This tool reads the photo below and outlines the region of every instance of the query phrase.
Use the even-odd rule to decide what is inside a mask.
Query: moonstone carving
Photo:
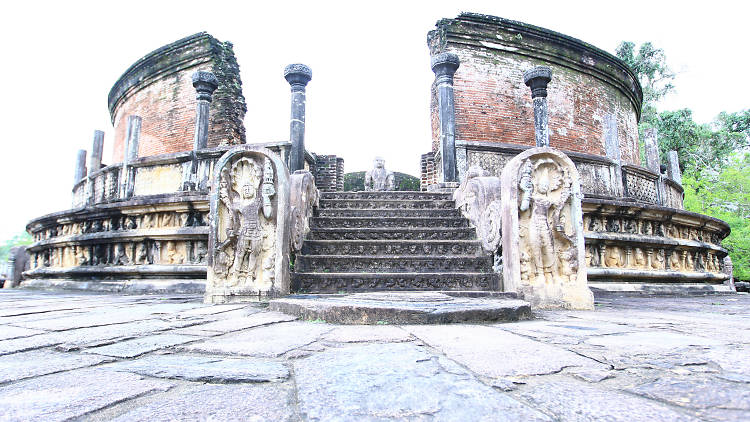
[[[374,168],[366,172],[365,179],[365,191],[391,191],[395,190],[394,180],[394,176],[393,172],[387,171],[384,166],[385,160],[380,157],[376,157],[374,161]]]
[[[547,147],[529,149],[513,158],[506,166],[502,174],[502,249],[504,269],[503,274],[505,290],[517,292],[537,308],[593,309],[593,296],[587,285],[585,250],[581,207],[580,178],[572,161],[563,153]]]
[[[207,273],[206,303],[217,303],[256,300],[279,296],[289,292],[288,236],[287,215],[289,208],[289,176],[285,166],[277,156],[267,149],[249,146],[238,146],[229,151],[216,163],[210,201],[210,220]]]

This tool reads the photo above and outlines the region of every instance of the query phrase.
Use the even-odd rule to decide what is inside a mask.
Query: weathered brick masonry
[[[333,155],[315,155],[315,184],[319,190],[329,192],[344,190],[344,159]]]
[[[607,121],[615,117],[621,158],[624,163],[639,164],[637,125],[642,98],[641,90],[629,69],[612,55],[571,37],[531,25],[490,16],[465,13],[454,19],[443,19],[437,23],[437,28],[428,34],[428,43],[431,55],[447,51],[459,55],[461,64],[454,77],[456,128],[456,141],[483,142],[529,145],[535,145],[532,102],[529,88],[524,85],[523,72],[537,65],[551,66],[553,75],[548,91],[550,138],[551,146],[564,150],[605,156],[605,138]],[[433,85],[432,105],[433,151],[437,151],[439,135],[437,120],[437,104]]]
[[[246,108],[238,66],[231,43],[219,41],[206,33],[199,33],[182,39],[153,51],[136,62],[118,79],[109,94],[109,108],[115,132],[112,162],[122,162],[128,115],[137,115],[143,118],[139,146],[139,157],[192,150],[193,146],[195,119],[196,94],[190,76],[197,70],[208,70],[214,73],[219,81],[219,88],[214,92],[210,110],[208,147],[245,142],[245,131],[243,123]]]

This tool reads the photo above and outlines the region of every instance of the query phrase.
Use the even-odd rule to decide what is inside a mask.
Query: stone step
[[[448,193],[425,192],[403,191],[380,191],[376,192],[372,191],[364,191],[360,192],[321,192],[321,199],[387,199],[410,200],[452,200],[452,194]]]
[[[465,228],[469,227],[469,223],[467,219],[460,217],[442,218],[402,217],[314,217],[311,220],[311,227],[318,228],[394,228],[398,229],[419,228]]]
[[[407,291],[422,290],[447,290],[474,291],[499,290],[501,281],[499,275],[495,273],[468,272],[456,273],[432,272],[428,273],[406,272],[363,273],[339,272],[316,272],[314,273],[292,273],[291,278],[293,291],[300,293],[332,293],[362,291],[393,290]]]
[[[450,229],[446,228],[403,228],[399,229],[383,228],[355,228],[351,229],[333,228],[313,228],[307,236],[305,242],[312,240],[471,240],[476,238],[475,229],[467,227]]]
[[[422,240],[306,240],[303,245],[302,254],[307,255],[359,255],[382,256],[412,256],[425,255],[452,256],[456,255],[473,256],[484,256],[484,252],[479,241],[473,240],[450,240],[446,241]]]
[[[296,256],[295,271],[300,272],[396,272],[400,273],[439,272],[453,273],[464,272],[492,272],[493,256],[468,256],[464,255],[444,256],[427,256],[423,255],[407,256],[400,255],[396,256],[336,255],[303,255]]]
[[[321,199],[319,202],[319,209],[407,209],[421,210],[430,209],[455,209],[454,201],[450,200],[410,200],[388,199]]]
[[[325,217],[423,217],[427,218],[434,217],[461,217],[460,213],[456,208],[447,209],[338,209],[335,208],[331,209],[318,209],[318,216]]]

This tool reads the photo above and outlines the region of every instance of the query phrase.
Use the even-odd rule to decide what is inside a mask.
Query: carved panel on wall
[[[580,180],[574,164],[564,153],[551,148],[542,147],[527,150],[512,159],[505,168],[502,175],[502,233],[503,275],[505,289],[519,293],[534,306],[545,308],[593,309],[593,296],[587,285],[581,204]]]
[[[289,236],[286,222],[289,209],[289,176],[285,166],[276,155],[267,149],[248,146],[239,146],[229,150],[216,164],[210,202],[209,252],[208,256],[207,283],[205,300],[209,303],[248,300],[277,296],[289,293]]]

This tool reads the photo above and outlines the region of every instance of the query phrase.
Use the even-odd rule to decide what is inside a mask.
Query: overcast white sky
[[[70,207],[76,150],[90,150],[94,129],[105,130],[104,163],[111,163],[112,129],[107,108],[107,95],[113,83],[133,62],[154,49],[188,35],[205,30],[221,40],[234,42],[248,107],[245,123],[249,142],[288,140],[289,87],[281,74],[286,63],[303,62],[313,69],[313,78],[308,86],[306,148],[314,152],[344,157],[346,172],[368,169],[374,156],[385,156],[387,169],[418,175],[419,155],[430,150],[429,91],[432,78],[425,36],[438,19],[454,17],[461,11],[486,13],[548,28],[580,39],[612,53],[621,40],[650,41],[666,51],[669,65],[679,73],[675,83],[678,91],[662,104],[662,109],[691,108],[699,122],[709,122],[721,111],[736,111],[750,106],[748,35],[748,2],[735,1],[622,1],[618,2],[508,1],[388,1],[368,2],[280,1],[272,2],[184,1],[151,1],[42,2],[16,1],[4,5],[0,19],[2,49],[0,117],[4,133],[0,153],[0,170],[5,184],[0,219],[0,241],[22,231],[29,219]]]

